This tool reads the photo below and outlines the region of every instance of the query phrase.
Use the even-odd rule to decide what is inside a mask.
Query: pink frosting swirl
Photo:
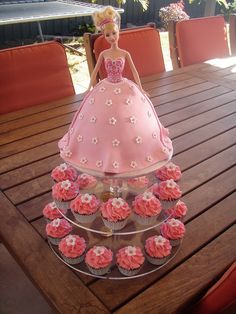
[[[75,181],[77,177],[77,172],[73,167],[66,164],[67,163],[62,163],[64,164],[61,164],[52,170],[51,177],[57,182],[68,180],[73,181]]]
[[[135,197],[135,199],[132,204],[134,209],[134,212],[140,216],[143,217],[150,217],[158,215],[161,211],[161,204],[159,200],[150,192],[146,192],[144,193],[139,195]]]
[[[167,210],[167,214],[170,215],[171,218],[181,218],[185,216],[188,210],[188,209],[185,203],[184,202],[179,200],[175,205],[175,206],[172,207]]]
[[[66,214],[66,210],[60,209],[61,212],[59,212],[59,211],[55,203],[56,202],[52,202],[50,203],[49,203],[44,207],[43,212],[44,217],[49,219],[52,220],[57,218],[61,218],[63,217],[61,213],[62,211],[65,215]]]
[[[80,194],[71,202],[70,206],[73,211],[82,215],[90,215],[96,212],[97,211],[100,204],[99,200],[93,195],[91,194],[85,193],[87,194]]]
[[[55,184],[52,188],[52,194],[53,198],[58,200],[61,201],[67,201],[71,200],[75,198],[79,192],[79,188],[77,184],[75,182],[67,180],[61,182],[59,182]]]
[[[71,258],[75,258],[80,256],[84,253],[86,248],[86,244],[84,238],[77,235],[68,235],[60,241],[59,245],[59,249],[62,254],[67,257]]]
[[[115,222],[126,219],[130,214],[131,212],[131,210],[127,202],[126,202],[121,198],[112,198],[107,201],[108,202],[103,203],[100,209],[101,211],[102,217],[108,220],[109,221]]]
[[[85,261],[87,264],[93,268],[98,269],[104,268],[108,266],[112,261],[113,257],[113,254],[111,250],[103,246],[95,246],[89,250],[86,254]]]
[[[67,235],[71,232],[72,228],[72,227],[69,222],[65,219],[61,219],[57,218],[58,219],[55,219],[51,222],[46,225],[46,234],[51,237],[54,238],[61,238]]]
[[[122,248],[117,252],[116,257],[118,266],[119,266],[127,270],[132,270],[140,268],[144,262],[145,259],[141,249],[139,247],[133,246],[127,246]]]
[[[166,180],[173,179],[174,181],[178,181],[181,177],[182,176],[181,172],[180,167],[171,162],[168,163],[168,164],[157,170],[155,174],[157,178],[164,181]]]
[[[127,182],[130,187],[139,188],[141,189],[147,187],[149,183],[149,179],[145,176],[141,176],[143,177],[138,177],[129,179]]]
[[[157,183],[152,186],[152,190],[153,192],[160,200],[167,201],[175,200],[181,197],[182,193],[178,184],[172,179],[164,181],[163,181],[158,184]]]
[[[76,182],[78,185],[80,189],[91,188],[95,186],[96,186],[97,182],[96,178],[88,174],[84,173],[80,175],[79,175],[76,181]]]
[[[170,255],[172,246],[171,248],[170,242],[169,240],[159,235],[160,236],[152,236],[147,239],[145,245],[145,249],[148,255],[155,258],[163,258],[169,255]]]
[[[182,239],[185,233],[185,228],[184,224],[180,221],[174,218],[170,218],[172,219],[169,219],[164,223],[161,225],[161,234],[168,239],[174,240],[177,239]]]

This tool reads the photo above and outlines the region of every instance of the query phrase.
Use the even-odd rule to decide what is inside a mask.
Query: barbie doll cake
[[[102,33],[109,44],[110,48],[101,52],[94,70],[91,76],[91,80],[88,91],[71,124],[68,131],[59,142],[60,154],[66,162],[82,172],[102,176],[106,173],[114,175],[129,176],[151,172],[171,159],[173,151],[172,143],[168,135],[168,130],[161,125],[151,101],[143,90],[137,71],[128,52],[118,47],[120,18],[117,12],[108,6],[105,10],[95,13],[93,17],[96,26]],[[103,61],[108,76],[92,88],[97,74]],[[129,65],[133,74],[135,83],[121,76],[126,61]]]

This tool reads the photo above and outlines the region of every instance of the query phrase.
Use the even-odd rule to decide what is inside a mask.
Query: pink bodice
[[[125,63],[125,59],[121,57],[119,57],[114,60],[110,58],[106,58],[104,59],[105,67],[107,74],[107,78],[110,82],[115,83],[117,83],[121,81],[122,79],[122,74],[124,67]]]

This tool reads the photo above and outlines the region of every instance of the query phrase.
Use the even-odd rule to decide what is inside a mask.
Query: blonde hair
[[[102,10],[94,12],[92,16],[96,29],[99,30],[103,31],[106,30],[112,30],[117,27],[119,30],[120,26],[120,14],[116,11],[115,11],[113,7],[109,6],[107,6]]]

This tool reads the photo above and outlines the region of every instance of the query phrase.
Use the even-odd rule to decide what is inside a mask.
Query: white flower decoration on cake
[[[161,149],[163,153],[168,154],[169,154],[169,150],[165,147],[161,147],[163,148]]]
[[[112,104],[112,100],[111,99],[107,99],[105,103],[109,108]]]
[[[92,143],[95,144],[99,143],[98,142],[98,138],[97,137],[93,137],[92,139]]]
[[[60,171],[64,171],[67,170],[68,167],[66,163],[63,163],[58,166],[60,167],[58,167]]]
[[[137,162],[135,161],[131,161],[130,166],[130,167],[135,168],[137,167]]]
[[[115,139],[112,141],[112,145],[115,147],[119,146],[120,142],[118,139]]]
[[[70,158],[72,156],[72,152],[67,148],[66,147],[62,153],[67,157]]]
[[[74,246],[76,243],[76,238],[72,235],[68,235],[70,236],[67,236],[65,240],[66,240],[66,244],[69,246]]]
[[[102,165],[103,164],[101,160],[97,160],[96,163],[96,167],[100,168]]]
[[[115,161],[111,164],[114,166],[112,167],[116,169],[119,168],[119,163],[116,161]]]
[[[84,164],[88,163],[86,162],[88,161],[86,157],[82,157],[80,160],[80,163]]]
[[[157,134],[158,133],[154,132],[153,131],[152,136],[155,140],[157,138]]]
[[[152,162],[153,160],[152,156],[151,155],[147,155],[149,156],[146,156],[146,160],[149,162]]]
[[[151,200],[154,196],[152,192],[144,192],[142,196],[142,199],[146,201],[147,201]]]
[[[132,102],[131,101],[128,97],[125,102],[127,105],[131,105]]]
[[[144,102],[146,102],[146,98],[143,96],[142,95],[141,100]]]
[[[81,198],[82,203],[90,203],[91,199],[92,201],[92,196],[87,193],[86,193],[82,195]]]
[[[166,240],[165,241],[165,237],[164,239],[163,237],[159,235],[160,236],[156,236],[154,239],[154,241],[157,246],[160,245],[164,245]]]
[[[173,218],[169,220],[168,219],[167,224],[169,224],[171,226],[176,227],[174,226],[179,226],[181,222],[178,220]]]
[[[56,218],[58,219],[54,219],[51,224],[52,224],[53,227],[58,227],[59,226],[61,221],[60,218]]]
[[[142,142],[142,137],[138,136],[135,138],[135,140],[137,144],[141,144]]]
[[[90,98],[89,100],[89,104],[94,104],[95,100],[94,98]]]
[[[173,179],[169,179],[171,180],[166,180],[166,186],[171,189],[174,189],[177,185]]]
[[[71,186],[71,182],[68,180],[64,180],[66,181],[62,181],[61,184],[61,188],[65,190],[69,190],[69,189]]]
[[[100,87],[99,91],[102,92],[103,92],[107,89],[103,86],[101,87]]]
[[[136,248],[132,246],[127,246],[126,250],[125,248],[125,252],[128,256],[132,256],[136,255]]]
[[[79,115],[79,119],[82,120],[84,117],[83,113],[80,113]]]
[[[149,111],[148,110],[147,114],[150,119],[151,116],[151,112]]]
[[[57,209],[56,203],[55,202],[51,202],[50,204],[50,208],[53,210]]]
[[[109,124],[114,125],[115,125],[117,121],[116,118],[112,117],[113,118],[109,118]]]
[[[82,142],[83,140],[83,136],[82,135],[78,135],[77,140],[78,142]]]
[[[97,246],[93,249],[93,253],[94,252],[96,256],[100,256],[100,255],[104,254],[105,250],[105,248],[100,246],[101,247]]]
[[[130,122],[130,123],[134,124],[138,121],[137,120],[135,116],[132,116],[129,118]]]
[[[92,123],[95,123],[97,119],[95,116],[92,116],[90,119],[91,124]]]
[[[74,130],[72,127],[69,131],[69,134],[72,134]]]
[[[121,93],[121,89],[119,88],[115,88],[114,91],[115,94],[117,95]]]
[[[123,199],[121,198],[113,198],[112,202],[112,206],[117,207],[115,208],[119,208],[122,207],[125,203]]]

